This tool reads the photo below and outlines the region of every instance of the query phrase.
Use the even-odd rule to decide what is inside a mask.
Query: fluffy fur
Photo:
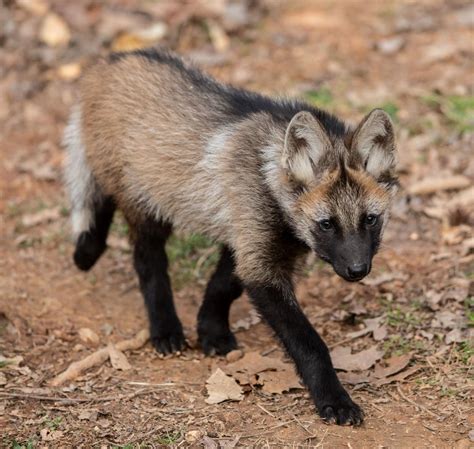
[[[171,229],[206,234],[224,245],[221,260],[208,286],[199,317],[198,334],[205,353],[225,353],[237,346],[227,324],[230,304],[246,288],[255,305],[283,343],[308,387],[322,416],[340,423],[360,424],[363,412],[351,400],[338,381],[324,343],[299,309],[292,286],[292,275],[306,253],[312,249],[346,279],[355,280],[368,273],[372,257],[378,247],[395,187],[395,152],[392,123],[383,111],[375,110],[354,130],[332,115],[301,102],[273,99],[221,84],[166,51],[148,50],[115,54],[90,69],[81,80],[79,100],[65,133],[67,153],[65,176],[72,207],[73,229],[77,239],[75,261],[80,268],[89,269],[102,254],[115,207],[121,209],[129,223],[135,248],[134,261],[149,314],[152,340],[161,353],[184,348],[182,328],[174,308],[164,246]]]

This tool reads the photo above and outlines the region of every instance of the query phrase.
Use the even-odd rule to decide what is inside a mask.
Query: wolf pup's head
[[[286,131],[281,163],[284,173],[285,205],[297,234],[315,251],[318,256],[332,265],[337,274],[349,281],[358,281],[370,273],[372,260],[380,244],[383,231],[388,219],[390,203],[398,187],[395,171],[396,157],[393,126],[389,117],[383,110],[377,109],[367,115],[354,131],[349,130],[344,137],[330,137],[320,122],[309,112],[300,112],[293,117]]]

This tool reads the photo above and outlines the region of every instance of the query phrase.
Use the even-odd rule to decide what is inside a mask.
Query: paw
[[[156,350],[161,354],[165,355],[182,351],[187,347],[184,335],[181,329],[176,331],[159,333],[160,335],[151,337],[151,341]]]
[[[216,355],[224,355],[233,350],[237,348],[237,342],[235,336],[229,331],[225,332],[217,333],[199,332],[199,342],[202,348],[204,353],[209,356]]]
[[[361,408],[351,400],[349,396],[344,395],[327,402],[322,407],[318,407],[320,416],[328,423],[335,423],[339,425],[351,425],[358,426],[364,421],[364,414]]]

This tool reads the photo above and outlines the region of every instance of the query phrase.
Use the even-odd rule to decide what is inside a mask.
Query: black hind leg
[[[235,266],[235,262],[232,252],[226,247],[224,247],[216,269],[207,286],[203,302],[198,315],[198,329],[199,341],[204,351],[207,355],[218,354],[225,354],[232,350],[237,348],[237,343],[235,337],[229,327],[229,314],[231,303],[242,294],[243,290],[242,284],[238,277],[234,274]]]
[[[94,225],[90,230],[82,232],[78,237],[75,250],[73,257],[76,266],[82,270],[87,271],[93,266],[106,249],[106,241],[107,237],[116,207],[112,197],[107,197],[95,206],[94,215]]]
[[[168,262],[165,250],[165,243],[171,232],[171,226],[150,220],[138,227],[134,251],[134,265],[139,277],[140,288],[144,297],[149,319],[151,340],[158,352],[166,354],[184,349],[185,341],[181,324],[177,316],[173,300],[170,280],[167,272]]]

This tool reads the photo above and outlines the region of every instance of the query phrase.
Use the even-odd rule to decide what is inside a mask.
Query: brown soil
[[[8,358],[23,356],[21,364],[0,365],[0,445],[7,447],[184,447],[473,448],[472,375],[472,352],[467,317],[472,317],[473,260],[468,238],[472,238],[473,211],[463,204],[452,206],[456,191],[416,197],[407,193],[411,185],[428,176],[462,175],[472,182],[474,178],[472,108],[452,116],[454,98],[472,99],[472,31],[468,22],[468,1],[417,1],[260,1],[238,30],[222,27],[231,41],[224,53],[217,53],[202,23],[211,12],[191,16],[192,2],[135,2],[119,0],[102,4],[91,2],[34,1],[63,16],[73,36],[66,47],[53,48],[39,42],[38,35],[44,17],[13,1],[0,8],[0,123],[1,127],[0,202],[1,218],[0,267],[0,354]],[[114,244],[89,274],[81,273],[72,265],[66,202],[60,183],[61,133],[74,97],[76,79],[68,80],[57,69],[67,63],[86,63],[110,48],[121,30],[109,28],[122,17],[126,30],[166,18],[170,26],[164,42],[183,53],[193,53],[217,78],[268,93],[288,93],[307,97],[355,122],[368,109],[379,105],[393,112],[398,130],[402,186],[381,253],[375,258],[371,284],[349,285],[337,277],[328,266],[315,263],[299,284],[298,295],[305,312],[330,346],[347,339],[347,334],[362,328],[362,319],[384,316],[388,336],[376,343],[369,334],[346,342],[356,352],[377,343],[385,358],[410,352],[413,375],[378,387],[371,382],[346,385],[355,400],[366,410],[366,421],[361,428],[330,426],[320,420],[305,389],[271,395],[256,386],[247,388],[243,401],[206,405],[206,380],[216,367],[229,363],[222,357],[204,358],[196,344],[195,323],[211,252],[201,248],[191,250],[194,266],[179,257],[173,263],[177,308],[192,348],[172,357],[159,357],[149,345],[126,354],[133,369],[119,372],[107,362],[62,387],[50,388],[46,382],[68,365],[97,349],[79,340],[78,329],[89,328],[98,334],[102,345],[130,337],[148,324],[120,221],[113,229]],[[261,322],[236,332],[242,349],[286,359],[267,327]],[[232,307],[232,322],[248,318],[251,308],[245,296]],[[448,311],[460,320],[444,324],[441,313]],[[453,331],[459,332],[451,340],[445,337]],[[193,273],[183,279],[184,269]]]

